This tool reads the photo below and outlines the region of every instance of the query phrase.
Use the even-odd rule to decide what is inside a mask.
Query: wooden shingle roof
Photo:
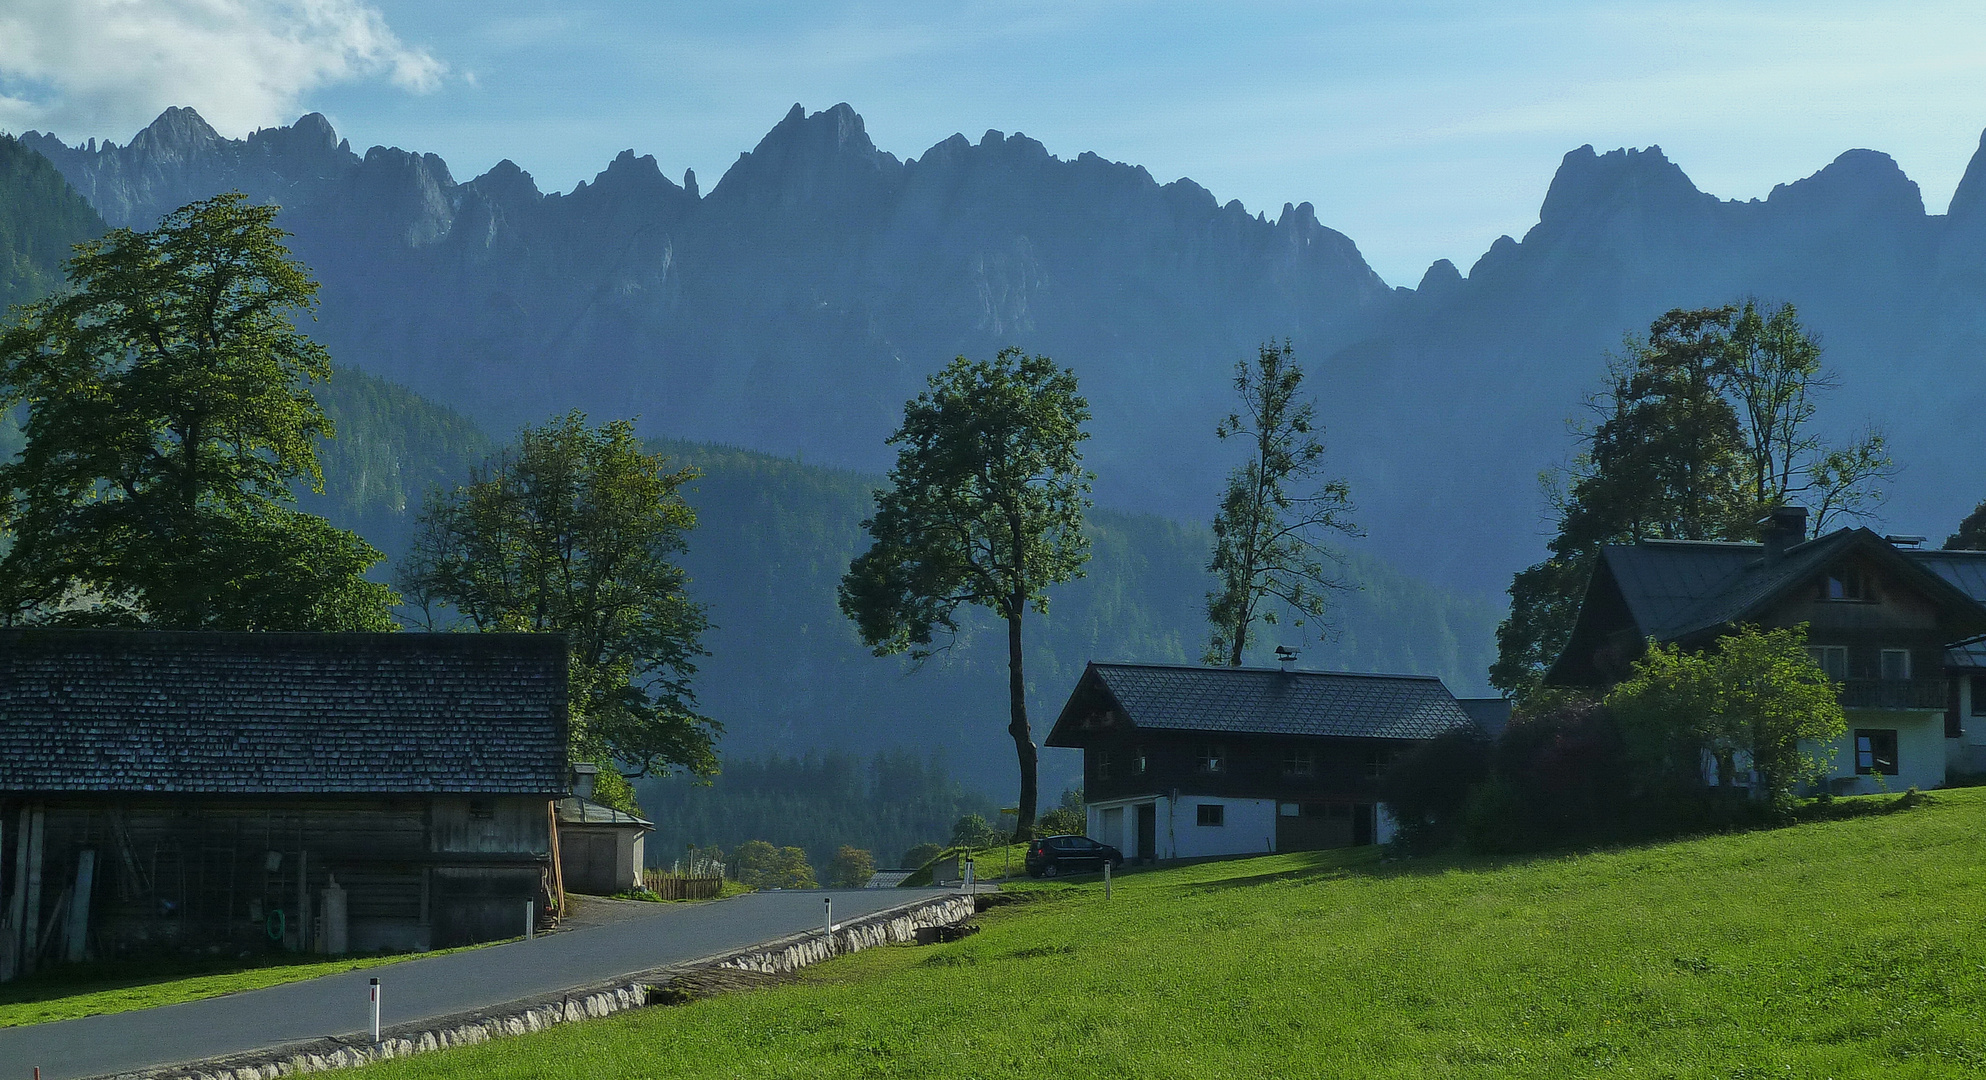
[[[1390,739],[1427,739],[1474,723],[1437,677],[1174,665],[1091,663],[1047,741],[1050,746],[1080,746],[1078,704],[1087,690],[1105,690],[1131,727],[1145,729]]]
[[[567,788],[566,647],[556,635],[231,633],[27,629],[0,631],[0,792],[96,792],[221,794],[559,794]]]

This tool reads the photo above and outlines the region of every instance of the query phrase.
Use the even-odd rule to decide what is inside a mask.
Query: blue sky
[[[518,0],[0,0],[0,129],[124,140],[167,104],[191,104],[229,135],[319,109],[359,148],[380,143],[441,153],[461,180],[507,156],[557,190],[593,175],[622,148],[654,154],[671,175],[693,166],[706,189],[797,100],[813,111],[847,100],[883,149],[913,157],[953,132],[1025,131],[1065,158],[1085,150],[1147,167],[1161,182],[1184,176],[1273,216],[1284,202],[1314,202],[1322,221],[1348,234],[1389,282],[1412,285],[1436,257],[1467,266],[1500,234],[1528,229],[1559,157],[1576,146],[1661,146],[1704,189],[1727,198],[1758,198],[1856,146],[1891,152],[1941,212],[1986,124],[1986,5],[1779,3],[946,3],[685,4]]]

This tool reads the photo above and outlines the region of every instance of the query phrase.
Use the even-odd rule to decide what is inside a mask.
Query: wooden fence
[[[671,873],[656,869],[643,869],[643,886],[663,900],[692,900],[715,899],[720,893],[724,880],[721,875],[687,875]]]

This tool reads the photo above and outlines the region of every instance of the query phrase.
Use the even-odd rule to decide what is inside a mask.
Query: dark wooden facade
[[[1084,789],[1092,836],[1119,847],[1131,858],[1170,858],[1343,847],[1383,840],[1378,778],[1396,756],[1427,738],[1474,724],[1438,678],[1255,669],[1092,663],[1051,730],[1048,745],[1083,749]]]
[[[564,644],[559,638],[524,635],[317,635],[177,634],[118,631],[0,631],[0,976],[57,960],[165,949],[348,951],[417,950],[520,935],[530,909],[546,914],[559,897],[553,801],[566,785]]]

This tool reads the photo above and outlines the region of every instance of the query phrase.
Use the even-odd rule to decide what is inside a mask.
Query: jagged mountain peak
[[[1620,148],[1599,155],[1589,143],[1566,154],[1552,181],[1540,210],[1541,226],[1576,222],[1590,217],[1635,209],[1666,209],[1713,204],[1716,198],[1700,191],[1678,165],[1668,159],[1658,145],[1642,149]]]
[[[1925,210],[1920,189],[1888,154],[1866,149],[1851,149],[1839,155],[1829,164],[1807,178],[1774,187],[1765,201],[1775,207],[1808,212],[1866,214],[1879,213],[1922,217]]]
[[[711,199],[786,206],[811,205],[852,209],[894,188],[901,180],[904,164],[893,155],[878,149],[867,135],[862,118],[844,102],[824,111],[808,115],[798,103],[764,136],[753,150],[741,155],[713,189]]]
[[[156,153],[188,152],[212,146],[225,140],[192,107],[168,107],[150,124],[136,135],[129,145],[131,149]]]
[[[494,202],[505,206],[534,203],[543,197],[530,173],[507,158],[500,161],[486,172],[470,181],[466,186],[474,189]]]
[[[1961,220],[1972,221],[1986,216],[1986,132],[1982,132],[1979,144],[1953,194],[1947,213],[1955,223]]]

